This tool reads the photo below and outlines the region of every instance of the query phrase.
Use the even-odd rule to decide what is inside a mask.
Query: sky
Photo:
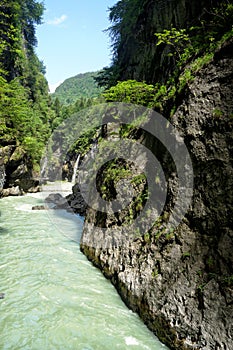
[[[39,59],[43,61],[46,67],[46,77],[49,83],[51,93],[66,79],[80,73],[91,72],[98,70],[111,64],[111,44],[108,33],[104,32],[110,25],[108,18],[108,8],[115,4],[118,0],[43,0],[46,10],[44,11],[43,24],[37,27],[37,33],[38,45],[36,49]]]

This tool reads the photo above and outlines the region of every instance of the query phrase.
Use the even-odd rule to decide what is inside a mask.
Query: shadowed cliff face
[[[111,237],[106,237],[100,228],[109,225],[119,229],[121,218],[119,217],[113,222],[106,216],[88,209],[81,245],[81,249],[94,264],[99,267],[112,282],[128,306],[137,312],[158,337],[173,349],[232,349],[233,337],[233,262],[232,251],[233,247],[232,214],[232,178],[233,112],[232,85],[233,60],[231,54],[233,47],[232,42],[228,42],[216,53],[213,61],[200,71],[188,87],[172,120],[184,138],[192,159],[194,171],[194,193],[191,207],[185,218],[172,235],[159,234],[155,227],[149,234],[130,241],[121,237],[111,242]],[[146,135],[142,143],[153,149],[153,140]],[[170,197],[175,192],[171,180]],[[109,245],[103,249],[106,238]],[[164,159],[164,163],[169,169],[169,165]],[[98,235],[95,226],[99,226]]]
[[[193,26],[200,25],[207,13],[211,12],[218,2],[214,0],[198,0],[193,1],[181,0],[174,1],[168,0],[162,0],[152,1],[150,0],[138,1],[133,0],[128,2],[123,13],[123,19],[119,24],[117,20],[113,25],[119,30],[117,37],[117,42],[114,46],[114,67],[118,75],[115,79],[115,83],[120,80],[134,79],[138,81],[145,81],[148,83],[165,82],[176,67],[173,57],[167,57],[170,50],[169,45],[156,46],[156,40],[155,33],[168,29],[172,26],[176,28],[189,28]]]
[[[39,181],[34,178],[33,173],[33,166],[30,158],[22,148],[14,145],[8,145],[0,148],[0,182],[1,180],[0,196],[7,196],[11,195],[15,196],[20,195],[26,192],[35,192],[39,191]]]

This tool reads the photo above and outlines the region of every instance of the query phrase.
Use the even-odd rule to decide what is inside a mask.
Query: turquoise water
[[[149,350],[163,350],[167,349],[145,326],[138,317],[124,305],[114,288],[102,275],[100,271],[92,266],[80,251],[77,242],[81,234],[83,222],[81,218],[63,211],[32,211],[30,207],[43,203],[39,195],[0,199],[0,292],[5,292],[5,298],[0,301],[0,350],[21,350],[112,350],[116,349]]]

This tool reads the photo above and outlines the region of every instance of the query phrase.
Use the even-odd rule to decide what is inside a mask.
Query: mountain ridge
[[[79,73],[74,76],[70,77],[66,79],[56,88],[55,92],[51,94],[53,99],[58,98],[62,104],[71,104],[82,98],[94,98],[99,96],[103,90],[98,85],[95,81],[95,76],[96,78],[100,71],[91,71],[93,72]]]

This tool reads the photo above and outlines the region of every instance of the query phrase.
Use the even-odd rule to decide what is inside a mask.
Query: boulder
[[[2,190],[1,196],[3,197],[12,196],[18,196],[23,194],[22,190],[18,187],[20,186],[16,186],[14,187],[10,187]]]
[[[44,210],[48,209],[46,206],[42,205],[35,205],[37,206],[33,206],[32,209],[33,210]]]
[[[55,205],[53,208],[54,209],[65,209],[69,208],[69,205],[66,198],[65,198],[59,193],[53,193],[49,195],[49,196],[45,198],[45,202],[47,203],[51,203]]]

